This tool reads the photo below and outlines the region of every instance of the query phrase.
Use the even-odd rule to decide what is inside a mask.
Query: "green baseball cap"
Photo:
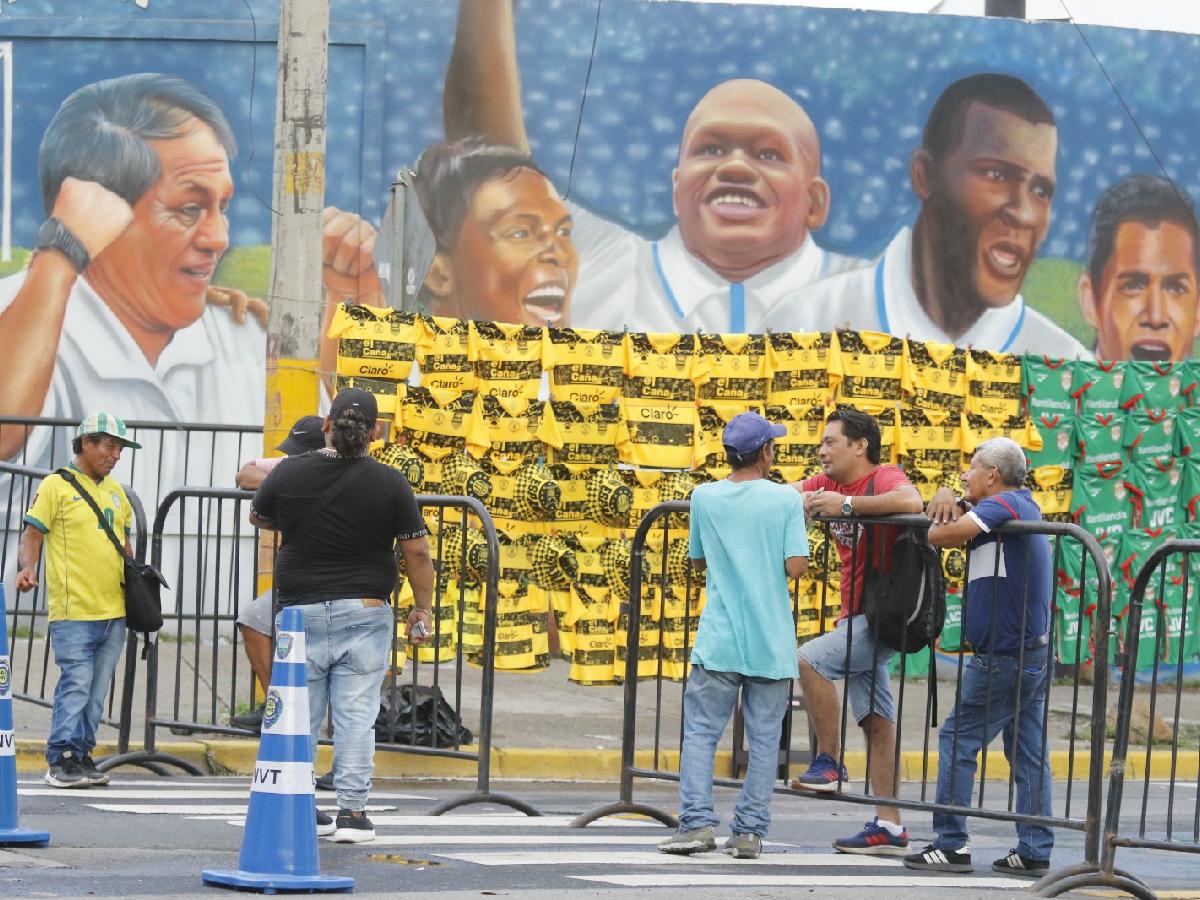
[[[82,421],[77,431],[77,437],[82,437],[87,435],[104,434],[117,438],[127,447],[134,449],[141,449],[141,445],[127,437],[127,426],[121,419],[114,415],[104,412],[98,412],[89,416]]]

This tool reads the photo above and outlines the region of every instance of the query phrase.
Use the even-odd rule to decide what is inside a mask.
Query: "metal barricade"
[[[48,635],[47,602],[44,577],[39,577],[39,585],[25,595],[12,591],[8,612],[9,655],[14,698],[45,708],[53,707],[51,651]],[[19,540],[24,527],[23,517],[36,495],[36,486],[52,471],[0,462],[0,477],[5,482],[0,493],[6,505],[0,549],[0,577],[6,578],[16,571]],[[108,693],[105,714],[100,723],[117,729],[117,755],[128,752],[137,664],[137,634],[129,633],[126,640],[124,676],[118,681],[115,674]],[[122,484],[134,513],[134,554],[139,561],[144,561],[149,531],[143,506],[139,496],[130,486]],[[96,762],[101,770],[111,769],[113,757],[103,757]],[[44,552],[39,562],[39,572],[44,572],[45,556]]]
[[[1136,576],[1125,615],[1127,625],[1116,658],[1122,670],[1101,844],[1101,857],[1045,877],[1033,887],[1040,896],[1057,896],[1068,891],[1091,886],[1115,887],[1143,900],[1157,900],[1157,895],[1136,876],[1115,866],[1117,848],[1136,848],[1200,854],[1200,801],[1194,768],[1190,779],[1179,771],[1184,760],[1180,745],[1181,706],[1187,657],[1200,649],[1186,645],[1190,637],[1189,619],[1198,613],[1192,598],[1194,554],[1200,554],[1200,540],[1170,540],[1155,549]],[[1122,824],[1124,782],[1131,769],[1130,748],[1132,738],[1139,655],[1149,631],[1153,637],[1153,660],[1150,668],[1148,716],[1141,762],[1142,788],[1140,807],[1136,813],[1136,830]],[[1174,703],[1169,747],[1158,752],[1168,756],[1166,814],[1164,823],[1150,822],[1149,801],[1153,777],[1156,739],[1154,735],[1160,690]],[[1179,788],[1190,790],[1194,796],[1189,803],[1178,798]],[[1174,670],[1173,678],[1160,685],[1160,672]],[[1145,604],[1147,593],[1153,587],[1153,605],[1148,608]],[[1184,806],[1185,814],[1176,819],[1178,806]],[[1187,754],[1200,765],[1194,750]],[[1152,609],[1153,620],[1145,615]]]
[[[930,730],[938,725],[933,706],[937,684],[919,688],[926,702],[922,733],[906,744],[902,727],[908,658],[900,654],[895,746],[891,772],[898,786],[904,767],[918,776],[906,780],[919,782],[919,790],[898,791],[895,798],[854,790],[843,781],[836,792],[816,794],[776,785],[775,793],[1045,826],[1085,832],[1084,860],[1099,861],[1099,836],[1104,764],[1107,659],[1099,653],[1090,703],[1091,732],[1085,755],[1076,751],[1076,721],[1088,717],[1077,664],[1072,686],[1066,786],[1055,808],[1036,815],[1015,810],[1015,778],[1010,769],[1005,803],[987,803],[987,754],[976,782],[974,805],[951,805],[935,803],[930,788],[936,786],[936,764],[931,774]],[[665,810],[634,801],[634,779],[678,781],[679,775],[669,767],[674,749],[682,749],[683,728],[681,723],[677,748],[665,749],[661,725],[664,717],[661,678],[656,691],[653,736],[639,745],[637,729],[638,709],[638,671],[634,653],[627,656],[619,799],[582,814],[571,824],[581,828],[602,817],[618,814],[641,814],[675,828],[679,821]],[[1095,639],[1098,646],[1107,646],[1112,587],[1108,567],[1098,541],[1077,526],[1066,523],[1012,521],[992,530],[1001,535],[1046,534],[1054,539],[1053,564],[1056,573],[1064,557],[1078,551],[1082,577],[1092,566],[1091,594],[1078,593],[1074,614],[1083,615],[1094,603]],[[833,569],[830,526],[849,524],[927,530],[931,521],[922,515],[821,519],[825,540],[809,561],[820,595],[816,608],[819,634],[834,627],[827,618],[837,607],[828,595],[839,590],[829,584]],[[634,538],[631,560],[628,647],[639,647],[648,538],[663,518],[689,512],[688,501],[673,501],[657,505],[642,520]],[[843,694],[840,722],[840,745],[845,753],[849,697]],[[965,650],[960,646],[957,655],[954,702],[962,689]],[[1046,751],[1048,739],[1049,689],[1041,721],[1042,752]],[[1078,801],[1074,776],[1083,771],[1089,780],[1083,804]],[[843,529],[854,536],[850,567],[855,567],[862,529]],[[741,787],[739,779],[715,777],[714,785]],[[799,586],[793,590],[793,615],[800,615]],[[780,749],[780,766],[787,766],[793,753]],[[864,771],[874,772],[869,742]],[[794,722],[784,724],[795,738],[803,734]],[[998,574],[1002,552],[987,563]],[[690,595],[692,576],[689,569],[684,588]],[[963,575],[963,585],[970,585],[969,569]],[[1075,662],[1079,663],[1081,650],[1076,641]],[[1008,701],[1019,705],[1021,692]],[[1047,662],[1045,677],[1050,678],[1053,671]],[[650,764],[638,764],[639,752]],[[1024,669],[1019,657],[1017,671]],[[1058,643],[1056,632],[1050,642]]]
[[[151,559],[159,565],[174,542],[175,567],[163,573],[172,586],[160,638],[148,655],[143,750],[123,756],[118,763],[173,765],[198,775],[193,766],[158,749],[157,731],[164,728],[176,734],[208,733],[250,737],[253,733],[229,724],[230,716],[255,707],[254,677],[243,657],[237,620],[242,605],[258,593],[260,531],[247,524],[251,492],[233,489],[187,487],[171,492],[158,509],[153,526]],[[435,613],[431,638],[432,658],[427,666],[419,650],[410,650],[400,620],[393,638],[393,663],[382,687],[388,697],[404,684],[413,700],[407,734],[418,735],[416,696],[441,697],[444,681],[442,648],[453,648],[453,705],[456,714],[473,699],[478,706],[477,743],[464,746],[456,733],[449,741],[430,728],[427,741],[377,742],[376,749],[476,761],[476,790],[439,803],[430,814],[438,814],[472,803],[498,803],[531,815],[541,815],[525,801],[490,790],[490,769],[499,547],[494,525],[486,509],[473,497],[417,496],[423,515],[436,521],[431,546],[436,572]],[[480,669],[479,696],[472,699],[463,689],[468,662],[463,633],[466,606],[482,593],[483,603],[477,662]],[[480,587],[469,595],[461,573],[468,567],[466,532],[470,527],[483,535],[486,551]],[[396,609],[401,602],[399,592],[391,598]]]

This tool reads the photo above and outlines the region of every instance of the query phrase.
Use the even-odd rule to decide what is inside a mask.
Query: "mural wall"
[[[518,322],[651,331],[878,330],[994,350],[1144,359],[1187,358],[1199,328],[1196,227],[1190,199],[1200,193],[1196,36],[1091,28],[1022,22],[846,11],[616,0],[533,0],[444,3],[332,0],[325,286],[329,300],[382,298],[369,258],[394,173],[419,161],[415,186],[436,254],[414,274],[413,300],[432,313]],[[11,259],[0,272],[0,414],[79,416],[102,407],[131,418],[246,424],[261,422],[267,284],[277,8],[269,2],[156,0],[144,11],[129,3],[21,1],[0,13],[0,51],[10,59],[12,128]],[[29,254],[33,247],[65,239],[39,230],[54,215],[89,255],[81,275],[66,253]],[[7,429],[0,438],[0,457],[40,462],[52,449]]]

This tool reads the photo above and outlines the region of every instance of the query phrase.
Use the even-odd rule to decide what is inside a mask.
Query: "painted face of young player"
[[[1200,330],[1200,290],[1192,232],[1177,223],[1165,221],[1153,225],[1131,220],[1118,226],[1112,252],[1104,267],[1100,286],[1091,285],[1088,275],[1081,279],[1080,302],[1084,315],[1097,331],[1096,355],[1103,360],[1182,360],[1190,357],[1192,344]]]

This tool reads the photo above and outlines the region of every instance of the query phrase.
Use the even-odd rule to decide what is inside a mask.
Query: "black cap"
[[[322,429],[324,420],[319,416],[304,416],[297,420],[292,427],[287,437],[276,448],[279,452],[292,456],[323,448],[326,444]]]
[[[329,417],[334,420],[342,412],[350,408],[356,408],[364,415],[368,428],[373,428],[376,422],[378,413],[377,402],[374,395],[359,388],[344,388],[334,398],[330,408]]]

